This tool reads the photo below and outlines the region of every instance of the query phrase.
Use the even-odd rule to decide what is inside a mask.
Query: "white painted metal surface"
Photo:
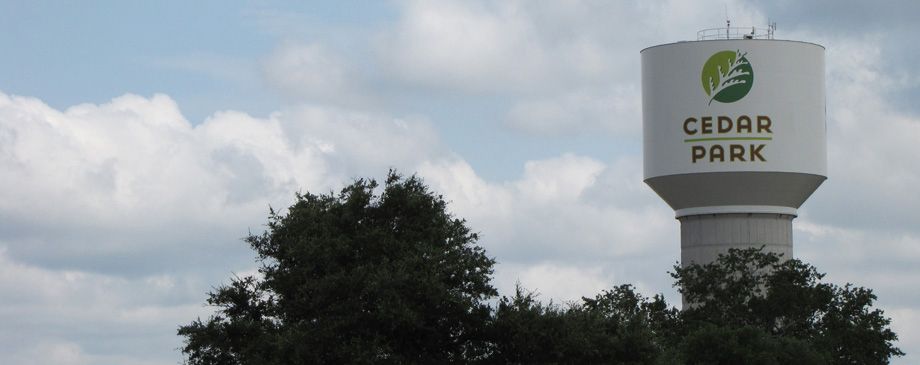
[[[651,47],[641,51],[642,71],[644,174],[645,182],[674,209],[678,216],[724,212],[724,206],[755,207],[750,213],[779,213],[795,215],[798,208],[827,177],[824,47],[816,44],[792,41],[749,39],[682,42]]]
[[[792,258],[792,222],[800,205],[825,181],[827,172],[824,47],[811,43],[765,39],[728,39],[667,44],[648,48],[641,52],[642,70],[644,181],[674,209],[681,226],[681,260],[683,265],[694,263],[707,264],[732,248],[764,247],[768,250]]]
[[[642,50],[642,81],[645,178],[688,173],[755,171],[803,173],[826,176],[824,48],[811,43],[770,40],[724,40],[672,43]],[[713,55],[726,51],[745,56],[752,77],[718,81],[748,83],[749,90],[739,101],[720,102],[707,93],[701,80],[704,66]],[[694,146],[702,147],[706,154],[700,158],[693,159]],[[722,157],[708,153],[714,148],[722,150]],[[743,152],[732,157],[732,146],[741,146],[733,152]]]

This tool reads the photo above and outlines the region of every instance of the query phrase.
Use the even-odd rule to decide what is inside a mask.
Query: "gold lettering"
[[[745,115],[740,115],[737,120],[737,133],[752,133],[752,122],[749,117]]]
[[[686,119],[683,125],[684,132],[688,135],[693,135],[697,133],[697,129],[690,129],[691,125],[691,124],[695,124],[697,121],[696,119],[691,117]]]
[[[710,162],[715,162],[716,158],[720,162],[724,162],[724,149],[719,145],[713,145],[710,149],[710,159],[709,157]]]
[[[758,159],[763,162],[767,162],[761,154],[762,149],[766,146],[763,144],[757,145],[756,148],[754,144],[750,145],[750,161],[754,162],[756,157],[756,159]]]
[[[701,130],[702,134],[711,134],[713,125],[712,122],[712,117],[708,116],[705,116],[701,118],[702,129],[701,127]]]
[[[730,161],[740,161],[744,162],[745,161],[744,156],[744,146],[736,144],[733,144],[729,146],[730,150]]]
[[[757,125],[758,133],[762,133],[765,131],[772,134],[771,128],[772,122],[768,116],[757,116]]]
[[[728,117],[723,116],[719,116],[718,118],[717,116],[718,124],[718,133],[726,133],[731,132],[733,126],[732,119]]]
[[[702,146],[692,146],[692,163],[696,163],[698,161],[697,160],[701,159],[705,156],[706,152],[705,148]]]

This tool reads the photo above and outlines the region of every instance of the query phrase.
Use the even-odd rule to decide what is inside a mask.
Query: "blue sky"
[[[876,289],[880,306],[893,318],[907,356],[895,363],[915,363],[920,346],[920,291],[919,169],[912,157],[920,136],[919,75],[913,62],[920,54],[912,36],[920,33],[913,16],[920,11],[914,2],[887,2],[867,7],[860,2],[735,1],[551,2],[434,1],[322,2],[245,1],[179,2],[0,2],[0,292],[0,364],[173,364],[180,360],[175,327],[207,314],[205,292],[234,274],[253,273],[253,255],[239,238],[263,228],[268,206],[285,207],[297,191],[331,191],[358,177],[382,177],[390,167],[417,173],[452,202],[451,209],[482,234],[482,244],[498,261],[495,283],[504,294],[518,281],[555,301],[573,300],[619,283],[632,283],[648,294],[663,292],[673,303],[679,300],[666,272],[679,256],[679,225],[670,209],[642,183],[639,50],[652,45],[695,39],[696,30],[724,25],[725,8],[736,26],[778,24],[777,38],[817,42],[827,47],[829,179],[803,207],[795,223],[796,256],[813,263],[835,283],[851,282]]]

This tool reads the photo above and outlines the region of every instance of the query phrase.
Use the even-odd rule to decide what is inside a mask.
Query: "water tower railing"
[[[697,40],[713,40],[736,39],[773,39],[774,31],[775,27],[771,25],[767,27],[733,27],[713,28],[701,30],[697,34]]]

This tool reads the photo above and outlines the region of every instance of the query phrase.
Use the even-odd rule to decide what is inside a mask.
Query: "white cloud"
[[[604,169],[604,165],[598,161],[588,158],[568,154],[559,158],[541,161],[528,161],[525,165],[522,180],[515,183],[515,188],[524,200],[541,203],[557,200],[577,200],[587,188],[593,186],[598,176]]]
[[[48,269],[16,262],[0,246],[0,288],[6,299],[0,307],[0,318],[9,332],[0,333],[0,358],[4,364],[106,364],[145,363],[110,354],[95,354],[103,341],[114,353],[162,354],[161,345],[167,349],[178,347],[180,340],[174,335],[177,326],[198,316],[206,316],[210,311],[199,304],[186,304],[191,288],[198,292],[211,283],[195,283],[196,278],[182,278],[163,275],[132,279],[77,270],[62,270]]]
[[[624,66],[638,64],[637,50],[640,42],[629,23],[615,21],[611,18],[627,18],[641,15],[645,11],[630,4],[588,1],[576,1],[563,4],[514,1],[496,3],[480,1],[408,1],[401,3],[400,22],[392,29],[384,29],[378,38],[377,51],[382,62],[395,77],[423,86],[475,93],[550,96],[560,91],[564,93],[573,88],[602,87],[623,81],[628,72]],[[631,57],[626,57],[618,51],[628,45],[634,45]]]
[[[6,217],[4,229],[17,234],[5,237],[12,254],[55,255],[72,250],[84,251],[92,241],[90,252],[112,253],[160,245],[165,250],[182,248],[171,242],[184,235],[204,236],[217,227],[235,231],[215,238],[229,240],[243,235],[245,227],[258,225],[269,204],[284,208],[296,190],[328,191],[355,177],[383,174],[390,166],[410,170],[423,159],[438,155],[436,135],[424,121],[399,119],[326,107],[306,106],[286,109],[263,119],[232,111],[216,113],[205,122],[194,126],[184,119],[175,102],[163,94],[148,98],[128,94],[101,105],[83,104],[59,112],[36,99],[0,94],[0,165],[6,177],[0,181],[0,216]],[[53,248],[33,241],[39,237],[58,239]],[[110,232],[100,238],[98,231]]]
[[[804,218],[795,221],[795,236],[797,257],[814,264],[822,271],[827,273],[831,282],[842,284],[847,282],[875,289],[884,305],[898,307],[920,301],[920,293],[902,290],[920,281],[920,269],[916,264],[920,259],[920,238],[915,234],[896,233],[879,230],[868,230],[857,228],[842,228],[831,225],[819,224]]]
[[[97,355],[89,354],[80,346],[74,343],[65,341],[59,341],[37,340],[37,341],[9,353],[3,358],[4,364],[13,365],[82,365],[86,364],[99,365],[170,365],[178,363],[178,359],[172,360],[155,360],[115,355]]]
[[[898,107],[890,99],[891,91],[900,88],[897,76],[886,71],[888,66],[875,35],[867,35],[862,39],[829,37],[819,40],[827,46],[828,152],[829,178],[805,207],[820,223],[867,230],[889,231],[919,235],[915,224],[920,218],[920,214],[915,208],[920,202],[920,196],[911,193],[920,182],[920,170],[912,157],[915,153],[913,145],[920,139],[920,117]],[[841,204],[847,204],[849,209],[841,209]]]
[[[692,39],[701,21],[721,26],[724,2],[692,3],[676,1],[640,4],[586,0],[561,3],[503,2],[438,0],[397,2],[396,21],[377,28],[364,30],[351,37],[333,36],[321,37],[301,35],[302,41],[285,41],[263,62],[267,82],[289,99],[349,106],[381,107],[404,104],[408,95],[411,103],[437,95],[448,97],[505,97],[507,124],[518,130],[542,135],[585,134],[603,131],[618,136],[634,136],[639,123],[638,86],[639,50],[662,40]],[[742,2],[731,2],[728,6],[737,25],[764,25],[767,21],[759,12]],[[342,29],[331,28],[313,32],[340,34]]]
[[[710,20],[713,27],[723,22],[723,6],[729,6],[736,24],[764,26],[767,20],[756,11],[742,2],[692,3],[677,1],[635,4],[618,2],[574,1],[560,3],[453,1],[407,1],[401,3],[399,20],[393,28],[382,30],[377,38],[376,57],[391,78],[409,88],[428,88],[451,94],[500,95],[509,98],[506,123],[511,127],[529,133],[552,136],[604,132],[620,137],[635,137],[640,123],[638,82],[639,50],[665,40],[693,39],[701,20]]]
[[[33,339],[48,331],[58,333],[45,350],[10,344],[11,360],[32,350],[65,356],[77,363],[119,362],[113,357],[100,358],[89,339],[109,336],[116,350],[105,356],[124,356],[142,341],[155,341],[160,348],[176,348],[175,327],[207,311],[201,305],[206,289],[229,276],[229,270],[251,271],[252,262],[237,238],[263,221],[268,202],[283,208],[297,189],[319,193],[338,188],[352,178],[383,173],[390,166],[418,172],[452,201],[452,208],[485,235],[484,244],[501,258],[502,281],[515,277],[557,299],[589,294],[608,280],[612,272],[600,271],[601,262],[639,255],[657,248],[643,245],[649,238],[662,242],[659,232],[642,232],[640,221],[655,220],[655,207],[638,215],[617,200],[632,202],[636,193],[647,195],[644,202],[656,202],[638,181],[639,165],[634,159],[618,161],[616,171],[596,159],[570,154],[525,164],[522,178],[502,184],[487,183],[464,161],[446,153],[428,123],[318,106],[290,107],[262,119],[234,111],[217,112],[199,125],[189,124],[170,97],[125,95],[102,105],[81,104],[59,112],[36,99],[0,94],[0,163],[9,179],[3,179],[0,214],[15,220],[4,222],[4,235],[0,237],[0,289],[16,298],[0,307],[4,323],[26,329],[21,339]],[[549,276],[567,278],[589,274],[579,285],[566,288],[562,281],[544,288],[535,285]],[[203,260],[232,245],[232,259]],[[141,329],[157,333],[127,338],[118,336]],[[659,220],[674,226],[666,211]],[[551,256],[556,261],[530,266]],[[99,263],[122,266],[104,270]],[[607,186],[633,180],[626,186]]]
[[[531,77],[542,68],[545,55],[533,36],[531,23],[514,3],[492,3],[441,1],[410,1],[405,3],[400,22],[392,33],[382,35],[378,47],[381,57],[395,74],[414,82],[480,91],[495,89],[517,89],[526,84],[540,81]]]
[[[250,227],[257,234],[262,228],[269,205],[284,209],[296,190],[320,193],[336,190],[356,177],[381,176],[391,167],[410,172],[423,161],[441,155],[437,136],[425,121],[307,105],[287,108],[260,119],[237,111],[218,112],[196,126],[186,120],[172,99],[162,94],[148,98],[128,94],[101,105],[82,104],[59,111],[34,98],[0,95],[0,167],[5,175],[0,184],[0,290],[9,295],[0,307],[0,321],[18,334],[4,342],[3,363],[33,358],[33,353],[44,354],[30,363],[143,363],[131,359],[133,355],[150,356],[152,363],[162,360],[165,352],[174,363],[180,339],[175,334],[176,327],[208,312],[203,306],[205,293],[235,272],[253,272],[253,255],[240,240]]]
[[[443,192],[455,213],[468,219],[471,226],[483,234],[482,244],[504,264],[530,264],[551,258],[558,263],[613,263],[657,252],[673,242],[677,230],[646,229],[652,226],[678,228],[665,204],[660,204],[648,189],[642,186],[638,163],[625,161],[615,164],[619,169],[611,169],[595,159],[568,154],[561,157],[525,163],[525,173],[520,179],[503,183],[486,183],[462,161],[423,165],[419,172],[436,191]],[[634,181],[625,185],[618,184],[624,181]],[[665,272],[666,266],[655,271]]]
[[[310,102],[321,102],[334,105],[362,105],[369,103],[369,97],[361,91],[360,80],[355,79],[357,75],[353,69],[357,62],[350,61],[330,48],[320,43],[312,43],[306,44],[287,42],[278,47],[264,62],[263,70],[267,82],[286,96],[295,100],[304,100]]]
[[[825,281],[839,285],[848,283],[872,289],[878,298],[874,306],[883,310],[892,320],[891,328],[899,335],[898,346],[908,354],[904,357],[897,359],[892,363],[903,364],[915,363],[915,352],[920,344],[920,336],[915,325],[920,314],[917,304],[920,300],[920,294],[914,289],[920,281],[920,237],[917,233],[897,233],[884,230],[844,227],[827,224],[818,224],[805,218],[798,218],[794,223],[795,231],[796,257],[816,266],[820,272],[826,273]]]
[[[162,94],[146,99],[132,95],[120,97],[105,105],[80,104],[62,112],[52,109],[38,100],[0,94],[0,135],[4,135],[0,163],[9,178],[0,182],[4,197],[0,209],[17,217],[41,217],[50,221],[80,215],[93,217],[87,221],[97,221],[106,224],[119,219],[123,212],[111,208],[156,209],[173,199],[183,201],[200,195],[195,182],[207,184],[207,180],[194,164],[199,161],[185,161],[194,146],[189,125],[183,118],[172,100]],[[187,179],[189,185],[178,191],[167,189]],[[145,207],[139,207],[142,199],[157,195],[157,200],[144,201]]]
[[[638,138],[641,124],[641,110],[640,89],[635,85],[624,85],[611,90],[580,90],[562,93],[543,98],[522,100],[512,105],[508,113],[507,121],[509,125],[518,130],[549,136],[576,134],[598,131],[605,132],[612,137]]]
[[[395,74],[423,84],[479,92],[510,91],[525,95],[529,93],[549,93],[574,86],[580,87],[609,85],[633,79],[638,67],[638,51],[663,39],[680,40],[693,39],[701,21],[709,21],[714,28],[724,23],[724,7],[729,7],[736,26],[766,25],[766,19],[755,9],[742,2],[695,2],[673,1],[638,4],[596,1],[580,1],[536,3],[521,1],[492,2],[484,1],[402,1],[399,21],[394,28],[384,30],[379,38],[378,51]]]
[[[916,357],[910,350],[920,348],[920,331],[915,324],[920,323],[920,311],[915,307],[903,307],[887,311],[886,314],[892,318],[892,322],[891,326],[894,332],[898,334],[899,340],[896,345],[903,351],[905,351],[908,355],[900,359],[897,363],[907,363]]]
[[[603,267],[599,266],[587,267],[563,265],[548,262],[546,263],[524,265],[518,264],[507,264],[499,265],[496,274],[496,285],[502,295],[509,296],[515,292],[515,286],[520,284],[523,289],[536,293],[541,301],[552,301],[557,304],[579,302],[582,297],[593,297],[605,289],[609,289],[613,285],[609,274],[604,272]]]
[[[636,157],[624,157],[607,164],[588,157],[566,154],[559,157],[542,160],[528,161],[520,178],[500,183],[486,182],[465,162],[458,159],[423,165],[418,172],[434,190],[443,193],[454,213],[467,219],[470,227],[482,234],[480,244],[498,260],[494,281],[501,294],[510,295],[519,281],[525,289],[539,292],[541,300],[552,300],[558,303],[576,300],[583,296],[591,297],[618,284],[633,283],[643,293],[650,295],[664,292],[673,303],[676,297],[667,273],[679,256],[679,226],[670,209],[656,198],[641,180],[641,165]]]
[[[76,365],[89,364],[89,361],[78,345],[72,343],[62,342],[46,342],[36,344],[17,354],[14,354],[6,359],[10,365],[27,365],[25,364],[46,365],[58,364],[63,365]]]

